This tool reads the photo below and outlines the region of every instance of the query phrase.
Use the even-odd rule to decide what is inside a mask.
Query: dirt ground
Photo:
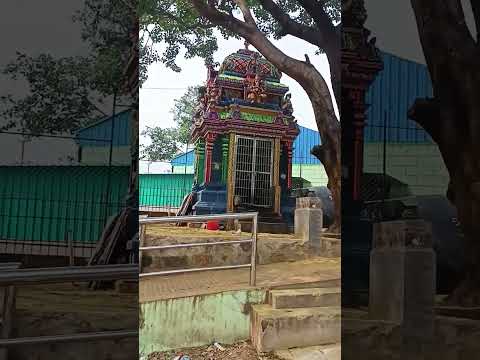
[[[148,356],[147,360],[176,360],[176,358],[182,355],[188,356],[190,360],[275,360],[280,359],[272,354],[266,354],[258,355],[251,343],[246,341],[247,342],[242,342],[232,345],[221,345],[224,349],[222,351],[213,345],[195,348],[185,349],[174,351],[153,353]]]
[[[127,329],[138,329],[138,295],[134,293],[119,293],[114,290],[104,290],[92,291],[87,288],[87,284],[81,283],[66,283],[62,284],[27,286],[19,286],[17,289],[16,308],[13,337],[27,337]],[[49,360],[55,358],[55,353],[62,353],[62,359],[74,360],[95,359],[128,360],[138,358],[138,338],[126,338],[128,339],[85,342],[71,342],[19,347],[10,349],[8,360]]]

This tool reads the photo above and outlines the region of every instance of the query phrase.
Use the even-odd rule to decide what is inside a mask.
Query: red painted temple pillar
[[[205,140],[205,184],[206,184],[210,183],[212,174],[212,160],[213,148],[216,137],[216,134],[212,133],[208,133]]]
[[[354,201],[361,200],[361,181],[363,170],[364,130],[366,123],[366,115],[367,105],[365,101],[366,94],[377,73],[382,69],[382,62],[378,51],[375,45],[375,40],[369,39],[370,33],[364,26],[367,17],[363,0],[353,0],[342,12],[342,53],[341,57],[342,69],[342,99],[348,100],[348,111],[343,111],[346,106],[342,103],[342,148],[347,150],[342,157],[342,166],[347,167],[347,184],[351,187],[348,191]]]

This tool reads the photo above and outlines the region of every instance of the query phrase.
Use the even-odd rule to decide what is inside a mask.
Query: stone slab
[[[341,289],[337,287],[338,288],[320,288],[298,289],[274,290],[269,291],[268,297],[269,303],[274,309],[285,309],[319,307],[341,306]]]
[[[302,348],[294,348],[292,349],[275,351],[275,355],[282,360],[341,360],[341,344],[332,344],[330,345],[317,346]]]
[[[340,307],[322,307],[294,309],[274,309],[269,305],[252,305],[251,322],[251,339],[258,352],[266,352],[291,348],[296,347],[307,347],[311,346],[335,343],[340,342],[341,332],[341,311]]]

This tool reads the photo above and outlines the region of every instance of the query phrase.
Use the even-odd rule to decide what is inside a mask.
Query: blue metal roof
[[[193,165],[194,161],[194,150],[189,151],[189,152],[178,155],[171,160],[170,163],[175,166],[188,165]]]
[[[319,132],[299,125],[300,132],[298,136],[294,142],[293,159],[292,158],[293,164],[320,164],[320,161],[314,156],[310,152],[313,147],[321,143]]]
[[[383,129],[385,118],[387,118],[387,138],[389,143],[431,143],[431,139],[425,131],[413,121],[408,119],[407,112],[417,98],[432,97],[433,91],[428,69],[424,65],[382,52],[383,70],[379,73],[367,92],[366,101],[370,106],[367,111],[367,125],[365,129],[365,142],[383,142]]]
[[[112,116],[110,116],[85,128],[78,130],[76,134],[76,141],[81,146],[100,146],[98,147],[110,146],[112,123]],[[130,146],[130,120],[131,110],[125,110],[115,115],[113,138],[113,146]]]
[[[313,130],[299,125],[300,132],[294,143],[293,158],[292,160],[294,164],[320,164],[320,161],[314,156],[310,154],[311,149],[316,145],[320,144],[320,137],[318,131]],[[186,153],[178,155],[171,160],[171,164],[175,166],[191,166],[194,162],[194,151],[192,150]]]

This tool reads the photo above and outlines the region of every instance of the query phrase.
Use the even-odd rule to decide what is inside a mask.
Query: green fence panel
[[[74,242],[95,242],[99,239],[107,218],[118,213],[123,206],[128,189],[129,173],[129,167],[77,166],[5,166],[0,168],[0,239],[51,242],[64,242],[68,232]]]
[[[139,180],[139,202],[141,207],[179,207],[181,204],[183,199],[192,189],[194,174],[141,174]]]

